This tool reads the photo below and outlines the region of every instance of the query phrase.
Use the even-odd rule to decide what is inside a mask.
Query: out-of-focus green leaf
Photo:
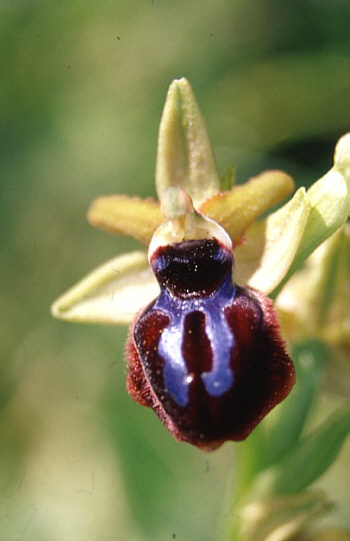
[[[271,292],[281,281],[290,267],[304,232],[305,225],[307,221],[310,207],[304,188],[300,188],[295,194],[293,199],[276,212],[272,214],[262,221],[255,224],[246,232],[246,244],[237,248],[235,254],[237,271],[236,278],[238,283],[246,283],[267,294]]]
[[[272,471],[271,484],[272,493],[277,494],[282,494],[295,493],[303,490],[314,482],[331,466],[338,454],[350,430],[350,402],[332,415],[317,428],[303,438],[299,442]]]
[[[238,541],[284,541],[296,539],[298,534],[308,526],[317,517],[331,509],[332,505],[322,491],[316,490],[271,499],[267,500],[253,501],[246,505],[241,512],[241,527],[238,536]]]
[[[323,530],[318,530],[310,534],[305,536],[304,538],[299,541],[350,541],[350,530],[343,529],[339,528],[328,528]]]
[[[263,424],[259,424],[250,435],[250,436],[238,444],[236,451],[237,461],[239,468],[237,472],[237,493],[241,499],[249,489],[250,485],[254,478],[261,470],[264,464],[266,444],[266,435],[264,429]]]
[[[199,204],[218,192],[220,188],[220,182],[217,171],[211,145],[204,120],[200,112],[192,89],[187,80],[183,78],[179,80],[174,80],[169,88],[160,125],[159,132],[156,168],[156,188],[160,201],[164,192],[169,186],[178,187],[186,191],[190,196],[197,209]]]
[[[242,63],[241,70],[233,69],[214,85],[209,98],[211,115],[218,120],[218,134],[225,133],[225,141],[230,141],[231,146],[240,144],[245,136],[250,142],[254,133],[254,143],[264,148],[270,148],[284,141],[308,140],[329,133],[338,133],[347,130],[350,122],[350,110],[348,103],[350,81],[348,69],[350,59],[348,51],[337,53],[334,48],[326,53],[323,47],[309,51],[297,49],[289,50],[287,54],[277,54],[250,64]],[[227,115],[227,105],[233,101],[233,115]],[[340,8],[334,6],[334,12],[341,12]]]
[[[112,324],[127,324],[131,322],[136,313],[154,299],[159,294],[159,286],[148,263],[147,253],[140,251],[136,251],[114,258],[96,269],[59,298],[52,306],[52,313],[55,317],[69,321]]]
[[[297,383],[291,393],[283,403],[273,412],[268,420],[271,424],[268,424],[265,446],[264,461],[264,467],[268,466],[281,460],[292,448],[298,440],[316,396],[320,388],[320,381],[323,373],[324,361],[324,352],[321,343],[315,342],[309,342],[294,348],[293,355],[293,359],[296,370]]]

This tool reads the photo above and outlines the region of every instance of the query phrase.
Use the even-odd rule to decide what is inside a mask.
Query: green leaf
[[[272,493],[279,494],[295,493],[303,490],[317,480],[332,464],[336,458],[350,430],[350,403],[348,403],[332,415],[318,427],[302,439],[292,449],[279,465],[272,469],[271,487]]]
[[[240,497],[248,490],[253,479],[262,471],[281,460],[288,453],[298,440],[319,389],[319,383],[323,373],[324,361],[324,353],[320,343],[312,342],[301,345],[295,349],[293,356],[297,375],[297,383],[287,399],[270,413],[268,417],[261,423],[245,441],[241,442],[237,449],[239,461],[238,482],[237,491]]]
[[[239,443],[236,450],[237,462],[238,466],[237,471],[237,494],[239,498],[243,497],[249,489],[253,480],[263,468],[264,464],[266,448],[266,436],[263,423],[260,423],[245,440]]]
[[[264,459],[264,468],[281,460],[292,448],[298,440],[320,388],[320,382],[323,374],[324,364],[324,350],[320,342],[308,342],[295,347],[292,355],[296,370],[296,377],[297,383],[287,399],[275,409],[267,420],[267,430]]]
[[[173,81],[169,88],[163,112],[159,130],[156,170],[156,188],[160,201],[164,192],[169,186],[178,187],[186,191],[190,196],[196,206],[219,191],[220,187],[220,182],[217,171],[211,145],[204,120],[201,114],[191,87],[185,78]]]
[[[236,277],[238,283],[246,283],[266,294],[270,293],[280,282],[287,272],[294,258],[305,228],[309,213],[310,207],[304,188],[300,188],[289,202],[280,209],[269,216],[264,220],[255,224],[247,231],[245,244],[237,248],[235,254],[237,272]]]
[[[93,271],[54,302],[51,308],[52,313],[55,317],[69,321],[112,324],[127,324],[131,322],[138,311],[154,299],[159,293],[159,286],[148,263],[147,253],[137,251],[116,257]]]

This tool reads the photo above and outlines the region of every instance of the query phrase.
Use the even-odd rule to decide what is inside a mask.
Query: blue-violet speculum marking
[[[179,223],[165,222],[155,234],[150,246],[149,257],[152,268],[161,288],[160,295],[136,319],[131,328],[127,347],[129,368],[128,391],[137,402],[152,408],[177,441],[186,441],[206,450],[215,449],[227,440],[244,440],[268,412],[288,395],[294,384],[295,378],[294,366],[286,351],[273,305],[269,299],[256,290],[236,285],[233,280],[234,263],[230,238],[219,225],[196,213],[189,224],[187,215],[181,232],[175,230]]]

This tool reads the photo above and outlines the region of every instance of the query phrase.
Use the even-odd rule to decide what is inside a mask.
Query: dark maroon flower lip
[[[158,247],[151,258],[152,267],[161,288],[160,295],[137,317],[130,333],[127,346],[129,370],[128,391],[137,402],[152,408],[176,440],[189,442],[205,450],[215,449],[227,440],[239,441],[246,438],[267,413],[287,396],[294,385],[295,377],[293,363],[286,352],[273,306],[269,299],[251,288],[237,286],[232,280],[233,257],[231,252],[214,238],[187,241]]]

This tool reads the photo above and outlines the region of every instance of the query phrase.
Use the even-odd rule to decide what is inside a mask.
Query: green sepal
[[[168,186],[178,187],[186,191],[190,196],[197,209],[199,204],[220,191],[220,183],[211,146],[204,119],[200,111],[191,87],[186,79],[182,78],[171,83],[168,92],[159,129],[158,145],[156,167],[156,188],[160,201]]]
[[[303,236],[291,266],[283,281],[272,294],[273,297],[279,292],[283,285],[313,251],[336,231],[340,227],[345,223],[350,214],[350,132],[339,140],[336,147],[334,157],[334,165],[331,170],[322,177],[309,188],[307,192],[307,198],[310,204],[310,211]]]
[[[136,251],[124,255],[118,256],[99,267],[93,271],[55,301],[51,308],[52,315],[63,320],[79,322],[113,324],[129,324],[133,319],[138,311],[143,308],[159,294],[159,286],[148,263],[147,253],[140,251]]]
[[[300,188],[291,200],[277,211],[271,214],[265,219],[256,223],[246,232],[246,243],[235,250],[236,270],[236,278],[238,283],[248,284],[266,294],[275,289],[289,269],[302,238],[309,213],[310,207],[304,188]]]

